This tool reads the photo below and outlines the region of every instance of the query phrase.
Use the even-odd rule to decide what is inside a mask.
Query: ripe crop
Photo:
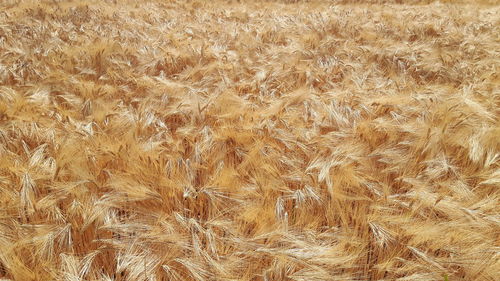
[[[500,7],[496,1],[158,1],[114,1],[0,0],[0,280],[297,280],[497,280],[499,273],[500,102],[499,79],[500,59]]]

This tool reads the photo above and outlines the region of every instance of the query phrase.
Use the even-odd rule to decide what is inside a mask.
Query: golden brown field
[[[400,280],[498,280],[500,273],[500,7],[497,1],[244,1],[118,1],[0,0],[0,280]]]

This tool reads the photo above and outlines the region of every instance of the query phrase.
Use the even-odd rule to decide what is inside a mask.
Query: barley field
[[[406,281],[499,280],[500,270],[500,5],[497,1],[277,1],[118,0],[114,1],[0,0],[0,280],[28,281],[33,280],[266,280],[391,280]]]

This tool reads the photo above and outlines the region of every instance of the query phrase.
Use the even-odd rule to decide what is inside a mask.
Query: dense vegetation
[[[500,177],[499,6],[492,1],[434,2],[411,5],[386,1],[68,1],[0,1],[0,278],[15,280],[442,280],[495,280],[499,275],[499,195]]]

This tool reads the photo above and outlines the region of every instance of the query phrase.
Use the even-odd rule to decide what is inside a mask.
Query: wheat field
[[[33,280],[376,280],[498,280],[500,273],[500,4],[496,1],[166,1],[117,1],[0,0],[0,280],[28,281]]]

